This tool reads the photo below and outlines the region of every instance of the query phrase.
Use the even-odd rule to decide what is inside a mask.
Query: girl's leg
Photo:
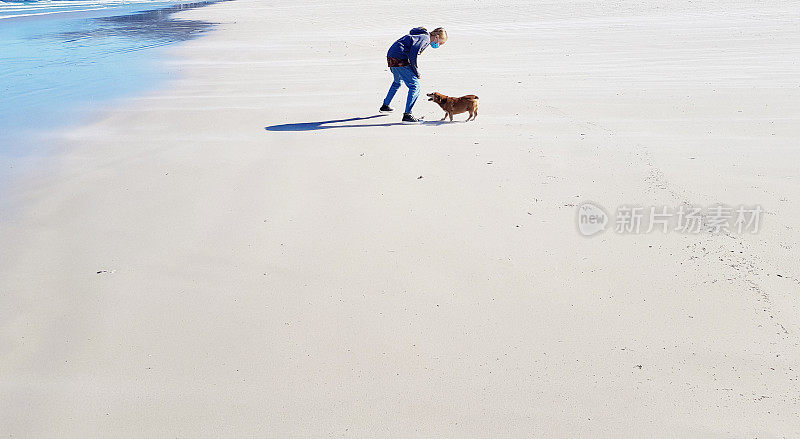
[[[410,67],[401,67],[400,76],[403,81],[409,89],[406,103],[405,112],[410,114],[415,103],[416,102],[420,92],[420,87],[419,80],[413,72]]]
[[[391,67],[390,69],[393,75],[393,81],[389,89],[386,97],[384,100],[383,104],[388,106],[391,102],[396,93],[401,85],[401,77],[398,71],[397,72],[398,67]]]

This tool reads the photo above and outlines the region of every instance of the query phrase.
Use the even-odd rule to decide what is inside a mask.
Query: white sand
[[[239,0],[183,13],[183,17],[223,22],[217,31],[171,50],[175,80],[164,90],[125,102],[92,124],[67,133],[54,164],[18,183],[14,198],[4,201],[0,246],[0,432],[5,437],[519,438],[524,437],[795,437],[800,431],[800,323],[797,318],[800,301],[800,169],[800,36],[796,3],[774,1],[746,7],[737,2],[623,2],[553,1],[535,6],[502,2],[420,2],[408,7],[389,1],[270,5],[254,0]],[[388,44],[415,25],[447,27],[451,41],[421,56],[423,91],[481,96],[477,122],[415,127],[398,126],[399,115],[341,123],[352,127],[290,132],[264,130],[271,125],[373,116],[390,82],[383,60]],[[758,235],[604,234],[587,240],[575,231],[576,206],[589,199],[613,211],[618,205],[759,204],[767,211]],[[415,113],[438,119],[442,111],[421,99]],[[404,88],[393,104],[402,109]]]

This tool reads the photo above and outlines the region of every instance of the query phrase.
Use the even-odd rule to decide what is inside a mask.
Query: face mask
[[[434,41],[435,42],[431,42],[430,45],[430,46],[435,49],[440,47],[438,43]]]

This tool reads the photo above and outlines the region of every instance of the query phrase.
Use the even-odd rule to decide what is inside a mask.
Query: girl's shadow
[[[379,123],[359,123],[341,124],[347,122],[361,121],[366,120],[385,117],[387,114],[380,114],[366,117],[356,117],[344,119],[322,121],[316,122],[292,123],[275,125],[264,127],[268,131],[304,131],[337,128],[377,127],[383,127],[399,125],[403,125],[403,122]],[[442,121],[423,121],[422,124],[427,125],[438,125],[446,123]]]

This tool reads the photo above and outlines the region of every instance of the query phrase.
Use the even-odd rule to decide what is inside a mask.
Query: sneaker
[[[392,108],[385,104],[384,104],[380,107],[379,111],[382,112],[392,112],[393,110]]]
[[[417,123],[421,122],[421,120],[415,117],[410,113],[404,113],[402,120],[403,123]]]

